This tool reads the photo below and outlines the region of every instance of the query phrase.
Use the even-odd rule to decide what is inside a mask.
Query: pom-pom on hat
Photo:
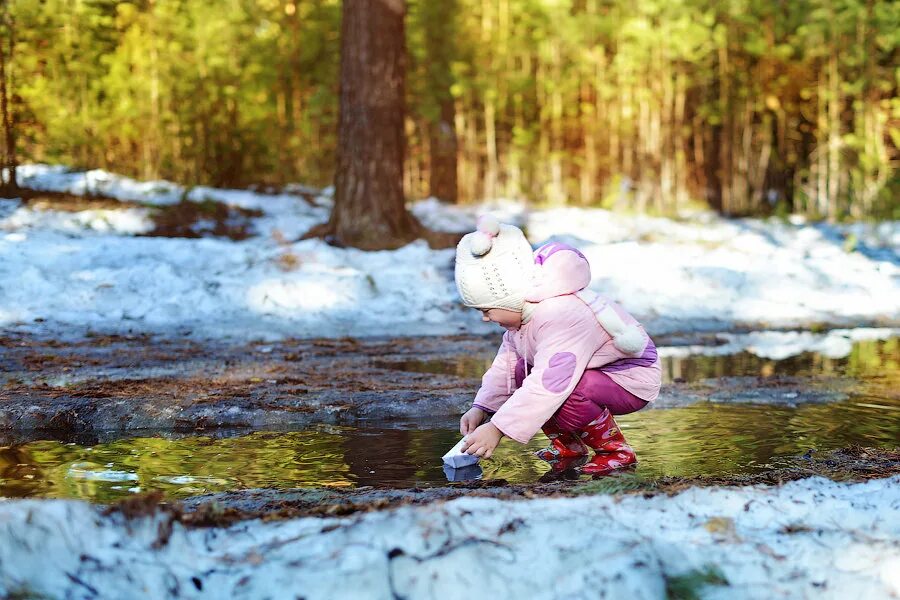
[[[464,304],[470,307],[484,310],[494,308],[522,311],[525,303],[525,293],[531,284],[533,268],[533,251],[521,230],[514,226],[502,224],[493,216],[486,215],[479,218],[476,231],[465,235],[457,246],[456,257],[455,277],[458,290]]]

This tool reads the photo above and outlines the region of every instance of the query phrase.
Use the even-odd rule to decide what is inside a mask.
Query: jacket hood
[[[576,293],[587,287],[591,280],[590,266],[584,255],[576,248],[560,242],[550,242],[537,249],[534,253],[534,284],[526,291],[525,298],[526,302],[536,303],[552,297]]]

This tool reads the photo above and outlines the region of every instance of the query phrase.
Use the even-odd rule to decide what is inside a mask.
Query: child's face
[[[516,330],[520,328],[522,320],[522,314],[519,312],[505,309],[493,308],[492,309],[482,310],[483,315],[482,320],[486,322],[494,322],[498,324],[502,327],[508,330]]]

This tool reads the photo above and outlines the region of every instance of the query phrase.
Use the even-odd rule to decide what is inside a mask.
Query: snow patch
[[[0,231],[51,231],[76,235],[101,234],[134,235],[146,233],[152,230],[154,226],[147,209],[138,208],[108,209],[93,209],[74,212],[51,210],[36,210],[29,207],[19,207],[4,216],[0,209]]]
[[[667,581],[716,569],[728,586],[707,585],[695,591],[709,598],[828,597],[887,598],[900,594],[900,477],[847,485],[816,477],[776,487],[692,488],[673,497],[632,495],[513,501],[474,497],[339,518],[301,518],[277,522],[248,521],[225,528],[186,529],[176,523],[168,536],[163,516],[124,522],[121,516],[103,516],[97,508],[75,501],[3,501],[0,510],[0,596],[24,590],[47,597],[81,597],[93,589],[111,597],[211,597],[254,598],[274,596],[317,598],[469,598],[474,585],[482,597],[595,597],[600,589],[630,598],[665,598]]]
[[[819,333],[791,331],[761,331],[742,334],[720,333],[715,336],[724,343],[717,345],[658,346],[659,357],[684,357],[693,355],[724,356],[746,351],[759,357],[774,360],[781,360],[807,352],[815,352],[832,359],[843,358],[850,355],[854,342],[880,340],[884,340],[900,336],[900,328],[858,328],[854,329],[835,329],[825,333]]]
[[[61,213],[29,210],[13,200],[0,203],[0,323],[11,327],[52,332],[121,331],[179,334],[189,331],[198,336],[274,339],[285,337],[452,334],[495,330],[480,321],[480,313],[462,308],[453,281],[453,250],[430,250],[421,240],[395,251],[371,252],[335,248],[316,240],[297,241],[309,228],[328,219],[332,198],[328,189],[310,202],[293,193],[272,194],[201,187],[188,190],[166,181],[141,182],[102,171],[73,172],[58,166],[26,165],[19,168],[20,183],[29,187],[80,194],[95,193],[151,205],[210,200],[263,212],[252,224],[256,236],[244,241],[134,237],[150,228],[146,208]],[[643,322],[651,335],[676,331],[715,331],[750,325],[764,329],[791,328],[819,324],[900,323],[900,223],[833,225],[753,219],[726,220],[706,211],[678,219],[617,214],[606,210],[574,208],[527,210],[523,204],[506,199],[466,206],[449,205],[432,198],[411,204],[411,211],[428,226],[447,231],[472,232],[478,215],[489,213],[525,228],[534,246],[553,239],[577,246],[592,263],[591,289],[614,297]],[[842,334],[823,339],[795,334],[761,334],[738,342],[763,356],[776,357],[821,343],[819,350],[835,356],[846,353],[848,346]],[[309,196],[309,189],[290,185],[286,189]]]

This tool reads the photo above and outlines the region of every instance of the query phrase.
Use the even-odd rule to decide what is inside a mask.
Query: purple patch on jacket
[[[551,256],[557,252],[562,251],[570,251],[574,252],[583,259],[587,260],[581,252],[575,248],[566,244],[559,242],[550,242],[538,249],[535,254],[535,263],[541,265]]]
[[[603,366],[599,368],[605,372],[616,372],[637,367],[648,367],[653,365],[657,360],[658,356],[656,347],[652,339],[648,339],[647,346],[643,353],[640,357],[635,357],[623,358]]]
[[[542,380],[543,387],[551,392],[556,393],[561,392],[567,388],[573,377],[576,364],[576,358],[574,354],[569,352],[555,353],[549,360],[548,368],[544,370]]]

